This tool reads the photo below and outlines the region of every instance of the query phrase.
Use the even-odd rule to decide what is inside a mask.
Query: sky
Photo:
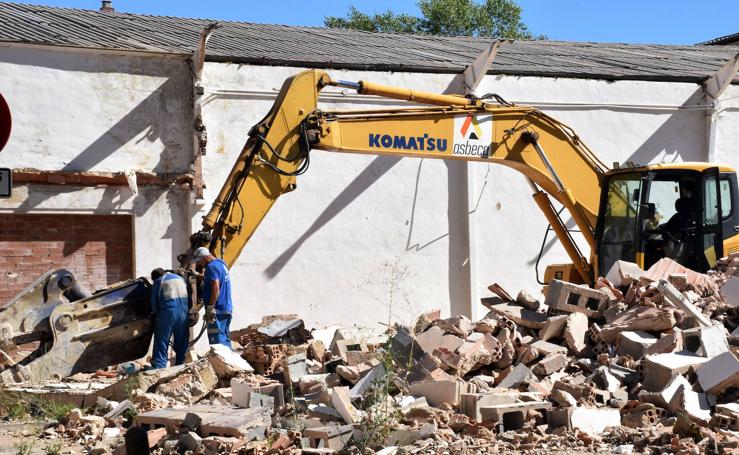
[[[522,18],[534,35],[545,34],[550,40],[666,44],[693,44],[739,32],[739,0],[517,0],[523,9]],[[324,15],[345,16],[351,4],[365,12],[382,12],[389,8],[393,11],[419,15],[415,0],[275,0],[271,1],[257,0],[157,0],[113,0],[114,9],[121,12],[293,25],[322,26]],[[89,9],[100,8],[100,0],[14,0],[18,2]]]

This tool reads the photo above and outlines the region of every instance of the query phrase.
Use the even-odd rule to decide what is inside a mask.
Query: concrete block
[[[545,341],[539,340],[530,344],[530,346],[536,349],[540,354],[544,356],[555,353],[567,354],[568,351],[566,347],[556,344]],[[564,318],[566,322],[566,315]]]
[[[179,443],[185,450],[194,451],[198,450],[201,445],[202,439],[197,433],[190,431],[180,436]]]
[[[250,407],[250,396],[254,389],[253,389],[252,385],[239,378],[232,378],[230,383],[231,387],[231,395],[232,404],[239,407],[246,408]]]
[[[582,353],[587,348],[586,340],[586,336],[588,332],[588,327],[589,319],[584,313],[576,312],[568,316],[564,334],[564,338],[570,350],[577,355]]]
[[[457,406],[461,397],[462,389],[459,381],[433,381],[429,382],[418,382],[411,384],[410,391],[412,395],[419,397],[425,397],[428,402],[431,406],[438,407],[445,403],[452,406]]]
[[[552,407],[551,403],[547,401],[534,401],[530,402],[520,402],[509,404],[504,404],[479,407],[482,421],[491,421],[499,423],[499,429],[501,433],[506,431],[522,429],[524,425],[528,411],[533,410],[542,410],[546,411]]]
[[[623,426],[634,428],[640,428],[654,425],[660,417],[660,413],[652,403],[643,403],[638,405],[627,413],[623,415],[621,422]]]
[[[641,359],[648,348],[659,340],[654,336],[644,331],[624,331],[619,333],[617,338],[618,352],[619,355],[628,355],[637,360]]]
[[[350,442],[353,436],[353,427],[349,425],[340,426],[328,426],[307,428],[303,430],[303,436],[309,439],[310,448],[322,448],[329,449],[333,451],[340,451]]]
[[[350,390],[350,399],[357,399],[361,397],[377,382],[383,378],[385,374],[385,370],[383,364],[379,364],[374,367],[353,386]]]
[[[213,368],[220,379],[229,379],[242,372],[254,372],[253,368],[245,359],[225,345],[219,344],[215,344],[210,346],[210,350],[205,357],[210,363]]]
[[[677,329],[673,329],[671,333],[663,334],[656,342],[646,349],[644,356],[683,351],[682,337],[680,331]]]
[[[687,373],[692,368],[696,368],[710,360],[704,357],[698,356],[693,353],[685,351],[662,354],[647,357],[643,360],[644,364],[644,373],[643,390],[650,391],[662,391],[675,375]]]
[[[538,336],[539,340],[546,341],[552,338],[555,338],[563,335],[566,324],[567,319],[567,315],[557,315],[548,317],[543,326],[540,331],[539,329]]]
[[[621,416],[618,409],[606,408],[596,408],[578,407],[573,410],[570,420],[572,429],[577,429],[591,436],[595,436],[601,434],[607,427],[617,427],[621,425]]]
[[[620,260],[615,262],[606,275],[605,278],[617,287],[629,286],[633,283],[638,282],[645,272],[635,263]]]
[[[703,391],[717,396],[729,387],[735,386],[739,385],[739,360],[730,352],[725,352],[707,361],[697,369],[697,375],[698,381]]]
[[[682,397],[682,407],[693,419],[698,421],[703,424],[707,424],[711,418],[711,407],[708,401],[706,394],[693,391],[681,385]]]
[[[739,306],[739,278],[735,277],[731,277],[720,287],[720,294],[723,300],[726,304],[730,306],[735,307]]]
[[[283,368],[283,374],[285,377],[285,382],[288,384],[297,384],[301,377],[309,374],[306,359],[306,355],[302,353],[290,356],[285,359],[286,364],[286,368]]]
[[[692,387],[689,381],[682,375],[677,375],[672,379],[662,391],[657,394],[658,400],[655,404],[671,411],[677,411],[682,405],[681,398],[681,389],[690,390]]]
[[[480,408],[498,405],[508,405],[520,402],[543,401],[543,394],[534,392],[524,392],[506,391],[496,392],[494,391],[489,393],[465,393],[461,394],[460,406],[461,412],[472,419],[477,422],[481,422],[482,418],[480,412]]]
[[[446,334],[443,329],[437,326],[432,326],[429,329],[415,337],[416,342],[426,354],[432,354],[437,348],[444,348],[454,353],[464,342],[463,338],[450,334]]]
[[[596,370],[595,375],[595,381],[598,386],[602,389],[609,392],[615,392],[621,388],[621,382],[614,375],[610,373],[609,369],[605,366],[601,366]]]
[[[682,337],[683,349],[705,357],[711,358],[730,350],[727,340],[725,329],[721,326],[717,325],[713,325],[709,327],[701,327],[684,330],[681,333]]]
[[[308,404],[308,416],[318,418],[323,421],[327,420],[336,421],[343,421],[342,416],[333,408],[325,405],[319,404]]]
[[[496,387],[497,388],[513,388],[525,382],[528,382],[535,378],[535,377],[531,370],[524,364],[518,364],[504,377]]]
[[[577,400],[569,393],[563,390],[559,389],[554,389],[548,398],[552,400],[556,403],[561,407],[577,407]]]
[[[331,392],[331,401],[334,408],[342,417],[346,423],[352,425],[359,422],[362,417],[362,412],[353,406],[349,394],[349,389],[346,387],[334,387]]]
[[[546,376],[561,370],[566,367],[569,362],[568,357],[564,354],[558,352],[554,353],[551,353],[547,355],[535,365],[533,366],[532,370],[536,375],[541,377]]]
[[[545,302],[549,308],[570,313],[577,312],[582,313],[589,317],[599,317],[601,309],[604,309],[608,301],[608,296],[606,293],[584,286],[577,285],[558,280],[553,280],[549,285]]]

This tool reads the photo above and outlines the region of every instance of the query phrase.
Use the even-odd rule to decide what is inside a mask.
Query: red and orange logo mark
[[[470,140],[479,140],[482,136],[482,132],[479,125],[477,118],[473,114],[469,114],[465,119],[460,130],[461,133],[464,138]],[[472,125],[472,131],[470,128]],[[468,132],[470,133],[468,137]]]

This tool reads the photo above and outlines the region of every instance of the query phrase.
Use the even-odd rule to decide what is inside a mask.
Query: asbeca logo
[[[454,134],[452,153],[456,155],[486,157],[490,156],[493,132],[493,123],[492,114],[468,114],[455,117]]]

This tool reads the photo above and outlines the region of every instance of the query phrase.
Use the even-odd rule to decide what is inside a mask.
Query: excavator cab
[[[606,274],[617,260],[635,262],[646,270],[661,258],[667,257],[693,270],[704,272],[714,266],[717,259],[731,252],[739,251],[739,214],[735,208],[738,195],[736,171],[725,166],[718,167],[703,163],[683,163],[671,165],[651,165],[646,167],[619,169],[606,173],[603,178],[600,213],[596,230],[598,267],[601,275]]]

